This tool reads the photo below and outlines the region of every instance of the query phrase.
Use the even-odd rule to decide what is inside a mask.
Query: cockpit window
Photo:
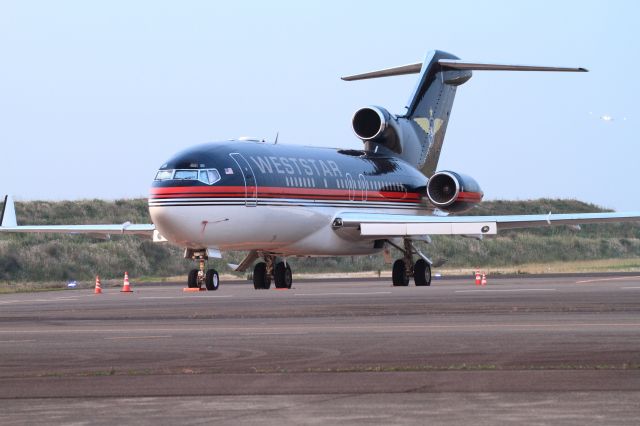
[[[159,170],[156,175],[155,180],[168,180],[173,178],[173,176],[174,170]]]
[[[216,169],[209,169],[207,170],[200,170],[199,173],[199,180],[206,184],[210,185],[215,183],[219,181],[221,177],[219,173]]]
[[[208,185],[214,184],[221,180],[221,177],[217,169],[191,170],[160,170],[156,175],[155,180],[159,181],[164,180],[197,180]]]
[[[198,180],[198,170],[176,170],[174,176],[173,180]]]

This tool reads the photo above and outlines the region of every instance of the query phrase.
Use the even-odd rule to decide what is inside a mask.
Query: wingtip
[[[5,195],[2,210],[0,214],[0,227],[13,227],[17,226],[17,223],[15,210],[15,206],[12,195]]]

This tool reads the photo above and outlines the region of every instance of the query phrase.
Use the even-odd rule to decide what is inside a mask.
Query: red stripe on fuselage
[[[258,187],[258,198],[299,198],[303,199],[342,200],[356,199],[361,201],[363,191],[359,189],[349,190],[308,188],[268,187]],[[176,198],[246,198],[245,186],[221,186],[207,187],[190,186],[186,187],[151,187],[150,199]],[[375,201],[403,202],[405,203],[418,202],[420,197],[418,193],[391,191],[366,191],[365,196],[368,201]],[[249,187],[249,192],[252,192],[253,187]]]

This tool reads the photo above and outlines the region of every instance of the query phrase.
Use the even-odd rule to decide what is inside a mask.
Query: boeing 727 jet
[[[392,280],[394,286],[406,286],[412,277],[417,286],[430,286],[432,261],[415,246],[414,242],[428,240],[429,235],[452,235],[477,236],[492,235],[504,229],[558,225],[632,221],[640,221],[640,213],[557,214],[510,216],[464,216],[464,212],[481,202],[484,193],[473,178],[456,171],[438,171],[437,167],[457,88],[468,81],[475,70],[586,72],[586,69],[467,62],[443,51],[431,51],[424,62],[342,78],[347,81],[417,73],[418,82],[404,114],[395,115],[378,106],[363,107],[354,113],[352,121],[354,134],[364,142],[361,150],[291,146],[244,139],[209,143],[184,150],[161,165],[152,184],[148,203],[152,224],[17,226],[12,197],[5,198],[0,232],[29,232],[150,235],[157,243],[166,241],[184,248],[185,257],[195,260],[197,265],[188,275],[188,287],[219,288],[218,272],[205,266],[207,260],[229,250],[245,250],[249,254],[235,269],[243,272],[253,265],[253,284],[256,289],[269,289],[273,280],[277,288],[291,288],[293,271],[287,259],[303,256],[371,255],[395,246],[403,255],[393,263]]]

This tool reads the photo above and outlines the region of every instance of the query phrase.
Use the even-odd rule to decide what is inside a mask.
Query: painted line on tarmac
[[[148,339],[155,339],[170,338],[173,336],[167,335],[162,335],[158,336],[132,336],[110,337],[106,337],[103,339],[108,340],[127,340]]]
[[[139,299],[180,299],[183,297],[171,296],[147,296],[143,297],[139,297]]]
[[[640,276],[629,276],[627,277],[617,277],[601,278],[586,280],[576,281],[576,284],[590,283],[597,282],[615,281],[622,280],[627,280],[640,279]]]
[[[139,297],[139,299],[152,299],[156,300],[173,299],[183,299],[186,297],[190,297],[188,296],[146,296],[142,297]],[[229,298],[234,296],[232,295],[216,295],[218,296],[210,295],[191,295],[192,297],[205,298]]]
[[[557,291],[557,288],[543,288],[545,289],[537,288],[532,288],[528,289],[484,289],[462,290],[456,290],[455,293],[464,293],[485,292],[522,292],[545,291]]]
[[[191,297],[198,298],[230,298],[234,296],[232,295],[190,295]]]
[[[295,296],[331,296],[335,295],[344,296],[350,296],[371,295],[390,294],[393,292],[388,291],[380,292],[363,292],[343,293],[339,292],[325,293],[295,293]]]
[[[34,330],[0,330],[0,335],[27,334],[32,336],[40,334],[53,335],[59,335],[80,333],[101,334],[116,334],[127,333],[129,336],[121,336],[105,337],[104,339],[116,340],[135,339],[170,338],[174,335],[163,335],[131,336],[132,333],[150,333],[154,332],[179,333],[186,333],[195,332],[200,334],[241,333],[285,333],[289,334],[296,333],[304,333],[308,334],[340,331],[344,332],[365,331],[385,332],[412,331],[446,330],[507,329],[548,329],[552,328],[567,329],[582,329],[591,327],[622,328],[631,328],[635,330],[640,326],[640,321],[626,323],[614,322],[609,323],[605,322],[547,323],[536,323],[532,322],[522,323],[492,323],[480,324],[476,323],[460,324],[434,324],[430,325],[422,324],[390,325],[346,325],[342,326],[328,325],[315,326],[311,325],[297,326],[276,326],[258,327],[254,326],[244,327],[239,326],[219,327],[208,329],[195,329],[191,327],[163,328],[155,329],[151,328],[113,329],[92,328],[84,329],[60,329],[52,330],[51,328]]]
[[[21,343],[36,342],[36,340],[35,339],[31,339],[29,340],[0,340],[0,343]]]
[[[640,289],[640,287],[620,287],[620,289],[627,290],[636,289]]]
[[[0,301],[0,305],[4,305],[24,303],[31,303],[36,302],[40,303],[53,302],[58,302],[78,300],[77,296],[72,298],[56,298],[48,299],[18,300]]]

